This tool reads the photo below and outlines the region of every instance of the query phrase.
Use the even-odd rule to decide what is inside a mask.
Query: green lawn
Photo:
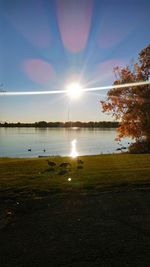
[[[103,187],[110,186],[131,185],[135,184],[148,183],[150,182],[150,155],[148,154],[143,155],[119,154],[115,154],[113,155],[104,155],[86,156],[80,157],[84,162],[82,169],[78,169],[77,160],[65,157],[50,157],[48,160],[55,161],[57,165],[54,170],[49,169],[47,162],[47,158],[22,159],[0,158],[0,193],[3,195],[30,195],[32,196],[46,194],[50,192],[66,192],[72,190],[84,190],[99,189]],[[71,169],[65,173],[60,170],[59,164],[66,161],[71,163]],[[68,180],[69,176],[71,179],[70,183]]]

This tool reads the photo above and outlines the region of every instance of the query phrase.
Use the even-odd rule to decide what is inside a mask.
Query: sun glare
[[[67,86],[67,92],[68,96],[70,96],[72,98],[79,98],[81,96],[82,92],[82,88],[80,84],[76,82],[74,82],[72,83]]]
[[[75,139],[71,141],[71,155],[69,155],[73,158],[74,158],[78,157],[78,153],[76,147],[77,140]]]

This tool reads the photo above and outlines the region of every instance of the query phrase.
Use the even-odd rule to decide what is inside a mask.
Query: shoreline
[[[42,155],[37,155],[39,156],[32,156],[28,157],[27,155],[27,157],[21,156],[23,157],[9,156],[0,156],[0,159],[33,159],[48,158],[68,158],[72,159],[72,157],[68,155],[44,155],[46,156]],[[99,156],[111,155],[130,154],[127,150],[126,152],[121,152],[115,153],[117,152],[107,153],[91,154],[78,155],[76,158],[88,157]]]

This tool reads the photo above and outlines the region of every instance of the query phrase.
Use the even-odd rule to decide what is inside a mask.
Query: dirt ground
[[[101,191],[81,192],[79,193],[71,192],[42,197],[38,197],[32,200],[11,200],[5,199],[1,200],[0,244],[0,267],[32,267],[77,266],[106,266],[134,266],[139,267],[150,266],[150,186],[144,186],[133,188],[111,188]]]

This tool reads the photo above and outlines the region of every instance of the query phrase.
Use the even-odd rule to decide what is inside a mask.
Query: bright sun
[[[79,98],[81,96],[82,92],[82,88],[80,84],[76,82],[74,82],[72,83],[67,86],[67,92],[68,96],[70,96],[72,98]]]

